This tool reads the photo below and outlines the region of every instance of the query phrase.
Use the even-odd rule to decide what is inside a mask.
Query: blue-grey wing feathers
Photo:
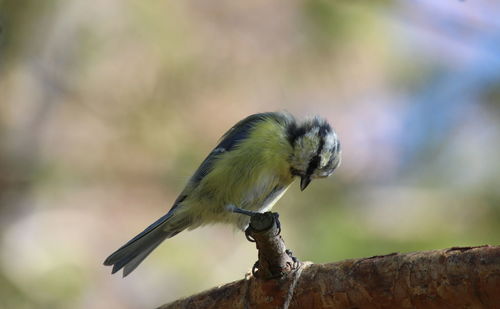
[[[287,126],[295,121],[290,114],[268,112],[270,113],[262,113],[251,115],[242,120],[237,123],[223,135],[217,145],[202,163],[190,180],[191,184],[194,185],[200,182],[212,169],[218,158],[224,153],[232,150],[249,136],[252,130],[258,123],[267,119],[272,119],[277,122],[282,124],[283,126]]]

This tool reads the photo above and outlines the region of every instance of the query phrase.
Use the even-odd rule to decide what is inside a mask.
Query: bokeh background
[[[149,308],[243,277],[256,260],[256,248],[231,227],[212,226],[181,234],[161,245],[130,277],[112,276],[102,263],[106,256],[167,211],[187,180],[224,131],[240,119],[252,113],[285,109],[301,118],[319,113],[329,119],[339,134],[343,147],[343,165],[331,178],[315,182],[302,193],[296,183],[278,204],[286,243],[300,259],[321,263],[374,255],[461,246],[500,243],[500,18],[500,2],[494,0],[340,1],[317,0],[233,1],[25,0],[0,0],[0,308]]]

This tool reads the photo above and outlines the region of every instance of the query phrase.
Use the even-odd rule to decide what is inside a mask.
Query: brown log
[[[328,264],[302,264],[299,268],[282,278],[267,280],[249,276],[245,279],[230,283],[160,307],[161,309],[208,308],[220,309],[229,308],[288,308],[292,309],[307,308],[333,308],[337,309],[370,308],[424,308],[428,309],[439,308],[500,308],[500,246],[480,246],[401,254],[396,253],[383,256],[349,260]]]

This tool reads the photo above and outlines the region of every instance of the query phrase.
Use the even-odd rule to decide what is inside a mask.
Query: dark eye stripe
[[[306,173],[307,177],[308,176],[312,175],[314,171],[318,166],[320,161],[320,157],[317,155],[315,155],[309,162],[308,167]]]
[[[319,165],[321,152],[323,148],[325,143],[324,139],[324,135],[325,133],[322,134],[321,129],[318,135],[322,138],[320,138],[320,142],[315,156],[309,161],[308,167],[306,171],[306,175],[308,176],[312,175]]]

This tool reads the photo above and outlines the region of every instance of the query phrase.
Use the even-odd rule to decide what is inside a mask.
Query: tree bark
[[[330,264],[319,264],[303,263],[297,268],[281,278],[275,279],[264,279],[251,276],[160,307],[162,309],[207,308],[221,309],[228,308],[314,308],[352,309],[357,308],[440,308],[500,308],[500,246],[478,246],[402,254],[394,253],[389,255],[358,259],[352,259]]]

